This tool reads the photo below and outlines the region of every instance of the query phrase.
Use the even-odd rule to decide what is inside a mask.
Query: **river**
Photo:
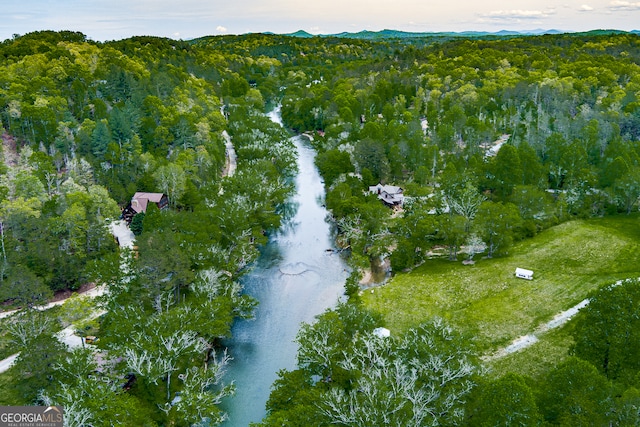
[[[222,424],[227,427],[248,427],[251,422],[259,422],[266,414],[265,404],[269,396],[271,385],[277,378],[278,370],[295,368],[297,346],[294,340],[302,322],[312,322],[315,316],[334,306],[343,293],[348,267],[340,255],[326,250],[334,247],[331,227],[326,221],[327,210],[319,203],[324,195],[324,186],[314,164],[315,152],[304,137],[296,136],[294,140],[298,153],[298,174],[296,178],[296,192],[291,201],[296,210],[294,217],[271,237],[252,270],[242,280],[246,292],[260,302],[253,321],[237,321],[232,330],[233,338],[225,343],[233,359],[225,376],[226,381],[234,381],[236,385],[236,395],[226,400],[221,407],[229,414],[229,420]],[[268,115],[275,122],[282,124],[278,109]]]

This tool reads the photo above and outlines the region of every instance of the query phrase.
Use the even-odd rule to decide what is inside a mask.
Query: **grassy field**
[[[479,259],[472,267],[440,259],[430,260],[412,272],[398,274],[388,283],[372,292],[368,290],[362,295],[365,305],[384,314],[388,328],[395,332],[400,332],[420,323],[433,316],[443,317],[463,333],[471,338],[483,353],[489,353],[507,345],[517,337],[533,332],[536,327],[583,300],[589,292],[603,285],[620,279],[640,277],[640,216],[633,215],[571,221],[549,229],[530,239],[514,245],[509,256],[491,259]],[[535,271],[533,282],[518,278],[513,275],[517,266]]]
[[[573,326],[573,322],[569,322],[562,327],[548,331],[543,334],[538,336],[539,341],[528,347],[517,352],[485,362],[485,367],[488,368],[488,376],[499,377],[509,372],[511,372],[536,378],[543,376],[550,370],[563,361],[568,356],[568,352],[574,342],[571,333]]]

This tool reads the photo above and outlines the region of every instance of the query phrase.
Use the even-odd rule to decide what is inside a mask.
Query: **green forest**
[[[220,342],[230,336],[234,319],[250,319],[258,301],[243,293],[240,281],[268,239],[292,215],[286,201],[295,193],[296,151],[290,136],[304,133],[314,148],[339,251],[347,255],[352,273],[345,285],[346,300],[300,329],[297,369],[278,373],[261,426],[632,426],[640,424],[640,213],[640,35],[608,32],[530,36],[429,36],[375,39],[265,35],[217,36],[183,41],[148,36],[98,43],[80,33],[41,31],[0,42],[0,121],[3,127],[0,172],[0,300],[3,310],[21,309],[17,314],[0,319],[0,359],[19,353],[14,365],[0,376],[0,405],[62,404],[67,426],[213,426],[226,421],[220,403],[233,397],[235,384],[223,374],[231,357]],[[589,304],[564,326],[541,337],[542,354],[527,350],[496,363],[486,356],[588,297]],[[121,249],[109,230],[136,192],[165,193],[169,209],[150,208],[134,217],[135,249]],[[92,283],[108,289],[93,302],[73,301],[42,312],[37,307],[53,298],[83,289]],[[96,343],[70,351],[55,333],[71,325]],[[515,261],[537,266],[532,286],[513,285],[513,265]],[[371,186],[402,190],[402,203],[383,203]],[[231,175],[225,145],[229,137],[237,154],[237,170]],[[285,130],[264,115],[280,106]],[[391,337],[378,337],[373,330],[382,323],[391,330]],[[373,288],[366,278],[385,279],[385,285]]]

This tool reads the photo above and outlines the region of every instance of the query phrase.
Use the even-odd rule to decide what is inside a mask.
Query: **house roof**
[[[163,193],[158,193],[140,192],[136,192],[133,197],[132,200],[139,199],[146,199],[150,201],[155,203],[159,203],[164,195]]]
[[[155,203],[159,203],[165,195],[161,193],[136,192],[133,197],[131,202],[131,206],[134,211],[138,213],[142,212],[146,212],[149,201]]]
[[[378,185],[369,187],[369,192],[371,193],[378,194],[378,198],[386,203],[393,204],[402,204],[404,199],[403,191],[401,187],[389,185],[378,184]]]
[[[402,188],[398,186],[386,185],[378,184],[375,186],[371,186],[370,185],[369,190],[371,193],[375,193],[379,191],[381,192],[385,192],[389,194],[398,194],[403,192]]]
[[[397,194],[402,193],[402,188],[398,186],[386,185],[384,187],[383,185],[383,190],[390,194]]]

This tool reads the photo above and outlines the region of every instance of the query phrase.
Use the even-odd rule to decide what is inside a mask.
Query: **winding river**
[[[298,164],[299,172],[296,178],[296,193],[291,201],[296,210],[295,215],[279,232],[272,236],[253,269],[242,280],[246,292],[260,301],[253,321],[238,321],[233,328],[233,338],[225,343],[234,359],[225,377],[227,381],[235,381],[237,391],[235,396],[226,400],[222,406],[230,418],[222,425],[230,427],[247,427],[252,422],[259,422],[266,414],[265,406],[272,384],[277,378],[277,372],[282,369],[291,369],[295,367],[297,346],[294,340],[302,322],[312,322],[315,316],[334,306],[342,294],[348,273],[344,260],[337,254],[327,250],[333,247],[331,227],[325,220],[328,211],[319,204],[324,195],[324,186],[314,164],[315,151],[309,145],[304,137],[293,137],[298,153]],[[275,122],[282,124],[278,109],[268,115]]]

